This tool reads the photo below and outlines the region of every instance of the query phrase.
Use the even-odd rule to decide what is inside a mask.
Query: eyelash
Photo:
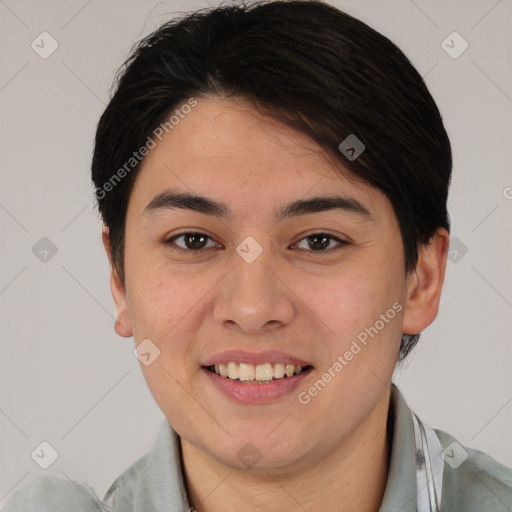
[[[210,247],[195,250],[193,249],[184,249],[176,245],[174,241],[187,235],[198,235],[206,237],[209,241],[214,239],[202,232],[188,231],[173,236],[170,238],[163,241],[163,245],[174,251],[190,255],[194,253],[198,254],[212,248]],[[335,236],[329,233],[321,231],[310,234],[300,239],[296,245],[304,240],[315,237],[324,237],[337,242],[339,248],[350,244],[350,243]],[[319,254],[332,252],[333,248],[315,251],[311,250],[307,250],[305,251],[314,254]]]

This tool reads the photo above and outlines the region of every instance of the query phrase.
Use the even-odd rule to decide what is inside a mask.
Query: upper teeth
[[[295,374],[299,374],[302,370],[301,365],[295,366],[290,364],[278,363],[273,364],[267,363],[256,365],[242,363],[231,362],[227,363],[215,364],[215,373],[223,377],[227,377],[234,380],[238,379],[241,381],[270,381],[273,379],[283,378],[285,376],[290,377]]]

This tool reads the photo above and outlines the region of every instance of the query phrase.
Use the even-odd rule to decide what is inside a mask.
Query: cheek
[[[128,283],[127,292],[134,335],[137,342],[145,338],[155,339],[158,343],[172,337],[172,330],[192,307],[198,292],[197,287],[198,283],[193,280],[183,278],[178,269],[171,270],[168,265],[150,251],[133,249],[126,263]]]
[[[343,388],[354,390],[369,379],[373,380],[377,374],[384,380],[394,367],[401,338],[401,321],[403,314],[403,276],[398,270],[390,267],[377,269],[362,264],[355,265],[337,278],[323,284],[314,295],[310,294],[310,306],[329,328],[328,335],[324,340],[325,356],[323,370],[330,367],[338,360],[339,364],[335,370],[337,377],[330,391],[337,396],[343,392]],[[337,359],[342,356],[341,362]]]
[[[329,329],[330,334],[345,339],[378,319],[380,314],[385,312],[393,303],[399,295],[398,288],[392,278],[390,273],[382,272],[375,273],[366,267],[353,266],[350,270],[347,268],[337,274],[321,279],[313,277],[301,284],[297,291],[297,295],[304,298],[304,302]]]
[[[146,270],[132,287],[132,315],[135,319],[134,336],[138,343],[149,338],[157,347],[158,355],[150,365],[141,364],[141,368],[148,387],[156,402],[169,420],[178,423],[183,410],[194,411],[194,400],[184,388],[189,388],[189,377],[197,369],[191,367],[192,362],[189,353],[194,330],[193,325],[195,308],[199,307],[197,297],[206,294],[206,285],[204,291],[197,291],[189,279],[181,279],[171,276],[167,276],[163,272],[150,272]]]
[[[192,327],[190,323],[194,316],[194,310],[198,308],[198,294],[191,290],[191,286],[185,286],[179,281],[166,280],[161,278],[153,280],[147,279],[134,290],[132,315],[136,320],[134,330],[134,338],[139,342],[146,338],[151,339],[160,349],[160,363],[170,367],[176,367],[178,362],[183,366],[184,356],[187,350],[187,339]]]

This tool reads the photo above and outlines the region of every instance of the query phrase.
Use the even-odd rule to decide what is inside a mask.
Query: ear
[[[108,229],[104,227],[102,234],[102,239],[109,261],[111,270],[110,281],[110,286],[115,305],[117,319],[114,328],[117,334],[122,337],[131,337],[133,334],[126,296],[125,288],[120,279],[113,263],[111,248],[110,238],[108,234]]]
[[[420,246],[417,265],[407,278],[407,298],[402,330],[406,334],[418,334],[431,324],[437,315],[446,268],[449,243],[449,231],[440,227],[427,246]]]

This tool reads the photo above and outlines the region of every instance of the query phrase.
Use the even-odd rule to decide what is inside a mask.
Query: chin
[[[246,433],[237,435],[233,432],[233,437],[225,436],[224,443],[214,443],[209,447],[208,452],[222,463],[237,470],[265,470],[270,471],[284,469],[300,464],[300,460],[305,459],[309,450],[306,444],[306,439],[299,439],[299,437],[291,436],[289,430],[283,428],[283,433],[271,432],[276,426],[274,422],[270,429],[268,424],[263,428],[252,431],[250,435]]]

